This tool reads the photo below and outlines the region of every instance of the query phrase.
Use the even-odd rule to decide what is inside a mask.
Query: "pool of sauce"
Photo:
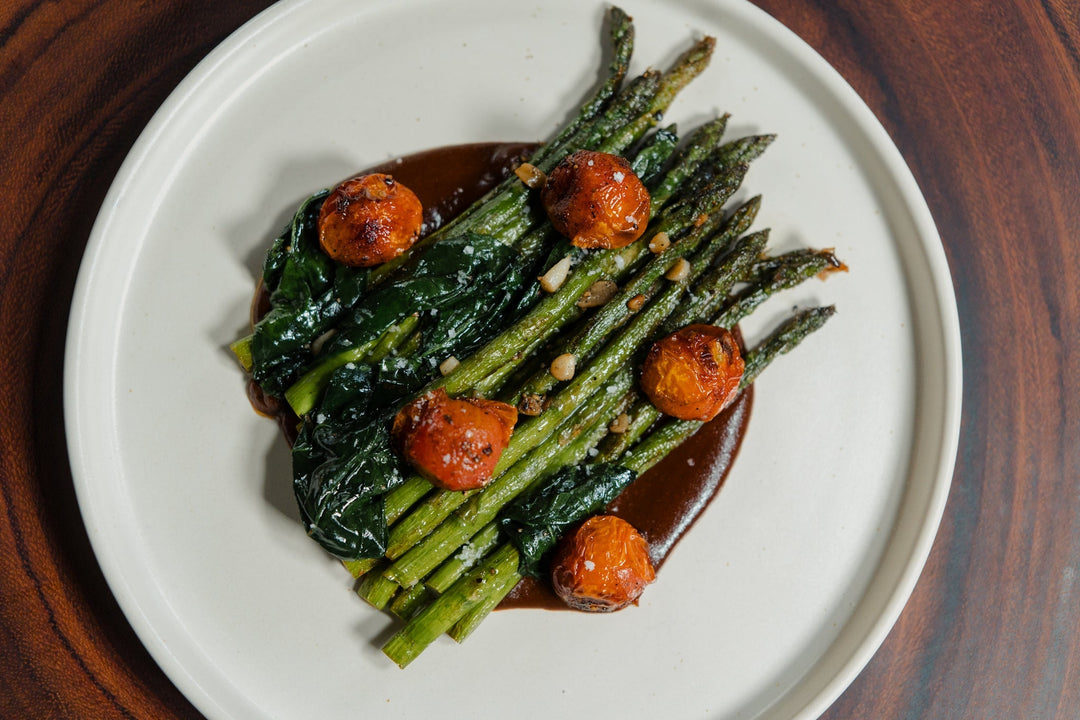
[[[727,409],[633,483],[615,501],[608,510],[630,522],[649,543],[651,558],[657,570],[714,498],[728,474],[739,449],[751,412],[753,392],[749,387]],[[425,233],[433,231],[484,195],[537,146],[527,143],[475,143],[438,148],[391,160],[364,171],[390,174],[415,192],[425,207]],[[546,583],[526,577],[498,607],[503,608],[530,608],[567,609]],[[279,400],[265,396],[253,382],[247,391],[256,411],[278,420],[290,442],[295,437],[296,419]],[[260,284],[252,306],[253,322],[268,310],[268,299]]]

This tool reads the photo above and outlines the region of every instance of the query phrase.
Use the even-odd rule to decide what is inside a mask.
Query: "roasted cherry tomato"
[[[468,490],[482,487],[490,481],[495,466],[509,442],[517,416],[517,410],[509,404],[476,398],[451,399],[441,388],[422,396],[403,407],[393,420],[392,435],[401,454],[421,475],[437,486],[449,490]]]
[[[658,410],[677,419],[707,421],[713,419],[730,403],[737,393],[744,371],[744,362],[735,338],[728,329],[707,325],[694,324],[683,328],[655,343],[650,350],[644,363],[641,379],[641,388]]]
[[[649,193],[626,160],[618,156],[600,152],[583,150],[569,155],[550,173],[541,194],[543,204],[556,230],[570,239],[574,245],[584,248],[621,248],[636,240],[644,233],[649,220],[651,201]]]
[[[349,266],[372,267],[393,259],[412,246],[419,237],[423,220],[422,203],[410,189],[394,180],[390,175],[375,173],[355,177],[344,181],[332,190],[322,204],[318,221],[319,239],[322,250],[335,260]]]
[[[650,558],[648,544],[631,524],[614,515],[601,515],[590,518],[560,541],[552,564],[552,580],[555,591],[566,604],[575,609],[591,612],[613,612],[636,602],[646,586],[655,580],[655,571]]]

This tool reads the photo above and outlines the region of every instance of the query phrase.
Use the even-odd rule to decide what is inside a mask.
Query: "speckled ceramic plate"
[[[745,328],[750,341],[796,304],[835,303],[840,311],[827,327],[761,377],[746,441],[721,495],[674,553],[638,607],[608,616],[521,610],[496,613],[462,646],[440,641],[403,672],[378,651],[394,623],[356,598],[349,576],[302,533],[291,496],[288,454],[273,424],[254,416],[244,394],[244,379],[225,346],[245,331],[248,304],[263,250],[302,198],[363,167],[411,151],[467,141],[544,139],[589,91],[601,65],[603,9],[599,2],[297,0],[279,4],[251,21],[206,58],[163,105],[123,165],[94,229],[77,287],[67,358],[67,421],[78,495],[93,546],[116,597],[146,646],[175,683],[211,718],[491,717],[810,718],[820,714],[867,662],[895,620],[918,577],[944,507],[955,456],[961,388],[959,333],[948,267],[928,209],[896,148],[859,98],[819,56],[770,17],[744,1],[626,2],[638,28],[634,70],[665,65],[700,33],[718,37],[713,65],[678,98],[668,118],[688,128],[724,110],[732,114],[728,135],[774,131],[780,138],[749,172],[745,193],[765,195],[757,226],[771,226],[776,246],[834,247],[852,271],[773,300]]]

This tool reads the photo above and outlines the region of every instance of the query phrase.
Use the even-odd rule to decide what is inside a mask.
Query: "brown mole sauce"
[[[729,407],[627,488],[607,510],[631,523],[649,543],[653,565],[659,569],[673,548],[694,523],[721,487],[736,457],[751,413],[752,387],[741,393]],[[458,214],[510,173],[537,145],[526,143],[474,143],[433,149],[391,160],[365,171],[389,174],[415,192],[424,205],[425,233],[432,231]],[[498,608],[528,607],[567,610],[545,581],[525,577]],[[278,400],[264,396],[253,382],[247,392],[257,412],[278,419],[290,442],[295,438],[296,420]],[[260,285],[252,307],[253,321],[265,313],[269,302]]]

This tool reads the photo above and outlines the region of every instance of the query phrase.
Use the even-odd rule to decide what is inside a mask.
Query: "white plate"
[[[123,166],[94,227],[77,288],[67,355],[66,408],[73,471],[88,532],[111,588],[144,643],[172,680],[211,718],[489,717],[810,718],[821,713],[869,659],[896,618],[918,577],[943,509],[955,456],[961,387],[958,326],[948,270],[929,212],[900,156],[864,104],[821,58],[766,14],[743,2],[627,0],[639,33],[634,70],[665,65],[700,32],[719,38],[714,64],[676,100],[670,116],[688,128],[723,110],[733,113],[728,135],[776,131],[780,138],[750,172],[746,191],[766,198],[758,226],[771,226],[777,247],[834,246],[852,271],[773,301],[748,330],[751,338],[797,303],[835,303],[840,311],[824,330],[763,375],[742,454],[718,500],[670,559],[639,607],[609,616],[527,611],[497,613],[463,646],[441,641],[403,672],[378,652],[393,624],[353,595],[350,578],[305,535],[295,520],[286,452],[273,424],[253,415],[226,344],[243,333],[254,277],[265,246],[305,195],[392,155],[459,142],[545,138],[592,86],[601,63],[602,3],[561,0],[548,3],[304,0],[277,5],[250,22],[206,58],[160,109]]]

